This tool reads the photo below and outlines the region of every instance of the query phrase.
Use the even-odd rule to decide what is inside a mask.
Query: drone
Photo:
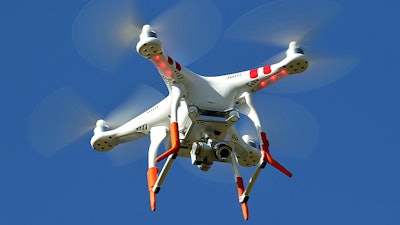
[[[262,171],[269,165],[290,178],[293,174],[276,160],[271,154],[269,141],[267,133],[253,99],[253,95],[286,77],[295,77],[311,68],[310,61],[297,38],[287,41],[285,54],[281,59],[268,65],[217,76],[207,76],[198,74],[192,71],[168,54],[162,36],[155,27],[146,23],[139,28],[135,51],[140,55],[152,63],[158,72],[168,91],[168,95],[163,99],[139,115],[118,126],[104,119],[98,119],[95,124],[90,142],[93,149],[102,152],[107,152],[125,143],[131,142],[149,136],[147,181],[151,210],[156,211],[156,198],[175,160],[180,157],[190,159],[191,164],[202,171],[209,171],[216,163],[229,164],[232,168],[239,202],[241,206],[244,221],[249,219],[249,210],[248,203],[251,192]],[[243,134],[238,128],[238,122],[243,116],[247,117],[256,131],[256,135]],[[241,175],[240,167],[254,167],[254,172],[246,183]],[[165,147],[165,152],[160,151],[162,143]]]
[[[94,149],[100,151],[109,151],[119,144],[132,141],[148,135],[151,141],[148,152],[148,170],[147,174],[151,208],[154,212],[156,208],[156,197],[176,157],[185,157],[190,158],[193,165],[197,165],[203,171],[209,170],[214,162],[230,163],[233,169],[240,203],[242,207],[244,219],[248,220],[248,208],[247,203],[251,191],[261,171],[269,164],[291,178],[292,174],[270,155],[268,138],[262,127],[259,116],[253,102],[252,95],[258,91],[289,75],[296,74],[303,72],[308,68],[308,61],[302,49],[294,42],[290,42],[286,54],[286,58],[275,64],[236,73],[212,77],[201,76],[187,69],[164,52],[161,40],[157,38],[157,34],[150,25],[144,25],[136,49],[139,54],[152,62],[160,74],[169,91],[169,95],[150,109],[117,128],[111,129],[105,120],[98,120],[90,143]],[[235,123],[240,119],[240,114],[248,116],[257,131],[260,150],[255,145],[255,140],[241,137],[235,127]],[[257,166],[246,188],[239,171],[239,166]],[[168,142],[171,148],[158,156],[158,150],[162,142]],[[166,159],[164,166],[160,171],[156,164]]]

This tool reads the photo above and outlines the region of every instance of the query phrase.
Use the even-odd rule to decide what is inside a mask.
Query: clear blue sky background
[[[149,210],[146,175],[147,161],[145,157],[127,165],[117,166],[110,161],[108,155],[91,150],[89,133],[50,157],[44,157],[34,150],[28,136],[28,124],[34,108],[48,96],[64,86],[72,87],[103,115],[110,111],[141,83],[150,84],[165,94],[166,90],[155,69],[133,51],[130,59],[114,73],[107,73],[92,66],[79,55],[72,42],[71,33],[74,19],[89,0],[63,1],[37,0],[3,1],[0,8],[0,74],[2,143],[0,151],[0,224],[8,225],[121,224],[300,224],[338,224],[391,225],[400,224],[400,184],[399,173],[400,146],[399,74],[400,2],[393,0],[371,1],[336,1],[343,6],[342,12],[327,28],[319,41],[324,46],[358,55],[361,61],[349,74],[331,85],[307,92],[292,94],[270,94],[303,106],[314,116],[319,127],[318,140],[314,150],[305,157],[295,157],[275,151],[274,155],[295,174],[290,180],[269,167],[261,175],[249,201],[250,221],[243,221],[233,182],[220,182],[194,175],[183,163],[176,163],[158,197],[158,210],[154,213]],[[261,52],[259,45],[243,42],[229,42],[221,38],[215,49],[188,68],[202,74],[227,73],[257,66],[259,62],[274,55],[282,49],[264,47]],[[222,14],[224,29],[245,12],[266,2],[258,1],[215,1]],[[150,18],[176,2],[148,0],[148,6],[155,11],[148,12]],[[244,57],[234,53],[235,48],[258,52]],[[147,151],[146,143],[142,143],[136,151]],[[43,139],[52,137],[44,134]]]

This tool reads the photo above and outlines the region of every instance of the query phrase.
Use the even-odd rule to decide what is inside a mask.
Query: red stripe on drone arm
[[[264,68],[263,66],[263,71],[264,75],[267,75],[271,73],[271,66],[265,66]]]
[[[250,70],[249,74],[250,72],[250,78],[253,79],[257,78],[258,76],[258,68]]]

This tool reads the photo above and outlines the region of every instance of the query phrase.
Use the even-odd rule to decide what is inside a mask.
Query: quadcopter
[[[151,209],[156,210],[156,197],[176,157],[186,157],[191,159],[192,164],[205,171],[209,170],[214,162],[230,163],[233,169],[239,198],[245,220],[249,219],[247,202],[251,191],[262,169],[269,164],[291,178],[292,174],[272,157],[269,150],[269,142],[252,99],[252,95],[258,91],[289,75],[296,74],[303,72],[308,68],[308,61],[302,49],[294,42],[290,42],[284,59],[278,63],[241,72],[213,77],[199,75],[186,68],[164,52],[161,40],[157,38],[157,34],[150,25],[144,25],[136,49],[139,54],[152,62],[160,74],[169,91],[169,95],[160,102],[135,118],[112,130],[105,120],[98,120],[91,141],[92,147],[99,151],[109,151],[119,144],[136,140],[144,136],[150,135],[150,144],[148,152],[148,170],[147,175]],[[240,119],[240,114],[248,116],[257,131],[260,150],[255,145],[255,140],[241,137],[235,127],[235,123]],[[239,171],[239,166],[257,166],[248,184],[245,186]],[[158,150],[162,142],[167,142],[170,147],[166,152],[158,155]],[[156,164],[165,159],[167,160],[160,171]]]
[[[309,60],[299,42],[299,37],[286,41],[286,51],[282,58],[271,64],[238,72],[215,76],[208,76],[197,74],[189,69],[165,51],[165,45],[161,34],[156,27],[143,22],[139,29],[136,50],[138,54],[152,63],[161,77],[168,91],[168,95],[163,99],[142,113],[127,122],[117,126],[106,119],[98,119],[95,124],[90,142],[93,149],[102,152],[107,152],[124,143],[131,142],[147,136],[151,139],[148,149],[148,164],[147,177],[151,211],[156,211],[156,198],[174,162],[178,157],[190,159],[191,164],[202,171],[209,171],[216,163],[229,164],[232,168],[238,198],[244,219],[248,220],[249,215],[248,202],[251,192],[260,174],[266,166],[270,165],[288,177],[292,177],[292,173],[282,165],[271,155],[270,146],[266,130],[261,121],[261,117],[253,100],[253,95],[286,77],[296,77],[309,69]],[[243,133],[238,127],[238,122],[243,116],[248,118],[256,132],[256,136]],[[241,175],[240,167],[254,167],[254,172],[246,183]],[[162,144],[166,147],[164,152],[160,151]],[[262,9],[262,17],[265,9]]]

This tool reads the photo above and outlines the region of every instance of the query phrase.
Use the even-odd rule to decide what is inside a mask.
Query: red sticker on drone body
[[[256,69],[250,70],[250,78],[254,79],[258,77],[258,68]]]
[[[270,66],[267,66],[263,67],[263,73],[266,75],[270,73],[271,73],[271,67]]]

